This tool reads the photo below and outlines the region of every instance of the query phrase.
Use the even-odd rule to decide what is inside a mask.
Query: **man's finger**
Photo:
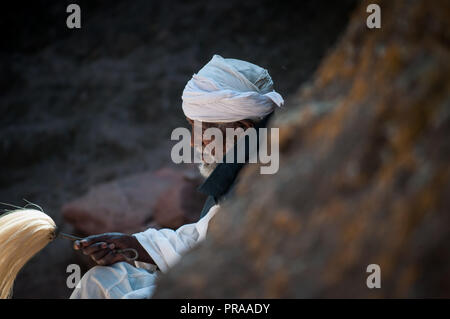
[[[100,265],[110,265],[116,262],[116,259],[115,261],[117,254],[113,251],[109,251],[104,257],[96,261]]]
[[[111,252],[111,250],[109,249],[102,249],[90,255],[93,260],[98,263],[98,261],[104,258],[107,254]]]
[[[85,239],[80,240],[80,243],[82,247],[86,247],[98,242],[103,241],[107,241],[106,239],[111,236],[105,234],[101,234],[97,235],[93,235],[83,238]]]
[[[83,254],[88,255],[90,255],[102,250],[106,249],[108,246],[108,244],[104,242],[99,242],[97,243],[91,244],[90,246],[83,248],[82,247]]]

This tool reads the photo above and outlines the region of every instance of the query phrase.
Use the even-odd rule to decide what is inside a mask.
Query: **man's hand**
[[[136,249],[139,255],[138,261],[149,263],[154,263],[152,259],[134,236],[120,233],[104,233],[106,234],[93,235],[74,242],[74,250],[81,250],[85,255],[89,255],[98,265],[110,265],[122,261],[127,261],[124,255],[120,253],[116,253],[115,250],[119,249],[132,248]]]

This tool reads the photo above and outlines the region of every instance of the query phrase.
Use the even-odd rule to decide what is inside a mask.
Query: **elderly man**
[[[81,250],[92,258],[99,266],[94,267],[85,274],[77,288],[73,292],[70,298],[150,298],[155,288],[155,280],[159,273],[168,271],[174,264],[178,262],[183,254],[204,239],[208,228],[208,223],[218,210],[220,201],[230,192],[240,169],[244,163],[222,163],[218,164],[214,154],[207,154],[216,160],[200,163],[200,172],[207,178],[199,190],[209,195],[197,223],[184,225],[177,230],[165,229],[158,230],[151,228],[143,232],[132,235],[117,233],[110,233],[91,236],[74,243],[74,249]],[[277,106],[281,106],[284,102],[282,97],[272,89],[273,83],[267,71],[259,66],[240,60],[222,58],[216,54],[187,84],[183,92],[183,111],[192,126],[201,123],[203,130],[212,127],[218,128],[226,135],[226,128],[241,128],[245,130],[251,127],[263,127],[269,116]],[[117,249],[134,248],[138,253],[138,258],[134,263],[130,262],[125,253],[117,253]],[[191,139],[191,145],[199,145],[196,149],[204,156],[203,150],[212,141],[203,139],[198,143]],[[225,135],[224,144],[224,154],[235,144],[228,143]]]

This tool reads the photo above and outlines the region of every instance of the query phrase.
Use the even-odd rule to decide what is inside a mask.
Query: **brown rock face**
[[[379,1],[382,11],[382,28],[370,30],[365,26],[367,1],[355,12],[347,31],[335,50],[324,60],[314,80],[288,101],[284,112],[278,113],[271,126],[280,128],[280,169],[276,175],[259,175],[259,167],[249,165],[242,174],[236,196],[223,206],[210,227],[208,240],[189,254],[171,271],[160,279],[156,297],[355,297],[450,297],[450,256],[448,246],[450,239],[450,142],[450,9],[448,1],[398,1]],[[381,289],[369,289],[366,284],[368,264],[379,264],[381,271]]]
[[[165,227],[175,229],[186,223],[190,223],[198,219],[205,196],[198,193],[194,198],[192,195],[201,181],[188,172],[178,171],[166,168],[153,172],[138,174],[94,187],[84,196],[64,205],[62,209],[65,220],[74,226],[76,232],[81,235],[88,235],[116,231],[130,233],[142,231],[149,227],[161,228]]]

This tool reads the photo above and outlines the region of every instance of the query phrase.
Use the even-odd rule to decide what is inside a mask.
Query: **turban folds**
[[[182,106],[184,114],[190,119],[207,122],[232,122],[247,119],[260,119],[272,112],[275,108],[283,105],[284,101],[281,95],[273,90],[273,82],[267,70],[251,63],[235,59],[225,59],[218,55],[214,55],[212,59],[187,83],[182,96]]]

